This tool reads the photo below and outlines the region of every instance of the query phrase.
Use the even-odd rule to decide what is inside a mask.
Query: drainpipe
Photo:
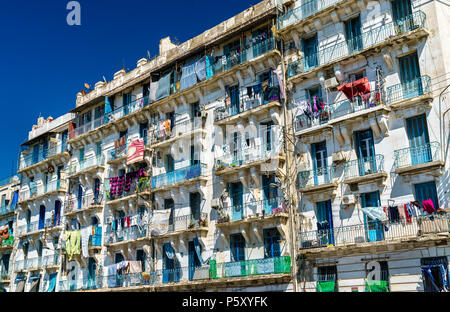
[[[440,129],[443,129],[440,131],[440,135],[441,155],[441,159],[444,163],[444,169],[445,167],[446,156],[444,159],[444,149],[445,141],[444,143],[445,129],[445,124],[444,119],[445,115],[450,109],[449,107],[443,114],[442,114],[441,111],[441,99],[442,95],[450,86],[450,84],[449,83],[439,95],[439,113],[443,115],[442,116],[440,119]]]

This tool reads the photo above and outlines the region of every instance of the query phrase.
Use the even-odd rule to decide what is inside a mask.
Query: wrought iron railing
[[[433,142],[414,147],[409,147],[394,151],[394,168],[399,168],[408,166],[412,166],[426,163],[436,161],[441,159],[440,146],[439,142]]]
[[[219,210],[219,216],[218,223],[222,223],[232,221],[242,220],[247,218],[256,217],[263,217],[277,214],[282,212],[287,213],[287,205],[283,196],[279,196],[273,198],[256,201],[246,201],[242,204],[238,205],[233,205],[226,207],[222,210]]]
[[[32,153],[33,149],[29,150],[21,155],[19,165],[19,170],[21,170],[31,166],[35,164],[50,158],[56,155],[64,152],[67,148],[67,143],[63,144],[59,143],[59,144],[48,147],[50,148],[45,149],[41,146],[38,153],[34,154]]]
[[[384,155],[376,155],[374,156],[366,157],[350,161],[345,163],[344,168],[344,179],[360,176],[382,172],[384,171]]]
[[[156,144],[176,137],[196,130],[204,128],[206,122],[200,117],[195,117],[180,121],[176,121],[173,126],[165,128],[165,121],[158,122],[151,132],[150,140],[150,144]]]
[[[358,224],[311,231],[298,233],[298,249],[307,249],[331,246],[341,246],[384,241],[390,241],[413,237],[420,237],[425,235],[445,232],[449,232],[450,228],[450,214],[436,214],[431,216],[425,216],[411,217],[411,222],[393,221],[388,221],[382,222],[375,220],[368,221],[363,224]]]
[[[175,170],[171,172],[159,175],[152,177],[152,188],[154,189],[170,185],[181,182],[186,181],[206,175],[206,168],[207,168],[206,164],[197,164],[194,165]]]
[[[390,104],[400,101],[408,99],[422,95],[427,94],[431,92],[431,81],[429,76],[422,76],[414,79],[410,81],[394,85],[386,89],[387,99],[387,103]]]
[[[332,46],[321,50],[315,53],[306,56],[288,64],[287,69],[288,77],[292,77],[298,74],[309,71],[318,66],[323,65],[338,59],[352,54],[380,43],[391,38],[424,26],[425,25],[426,15],[421,11],[417,11],[412,14],[398,21],[391,22],[375,28],[363,33],[359,36],[339,42]]]
[[[69,167],[68,174],[71,175],[76,174],[74,173],[80,172],[94,166],[101,165],[105,164],[104,163],[104,156],[102,153],[101,155],[97,155],[92,157],[90,157],[78,162],[77,164],[73,164]]]
[[[329,183],[334,182],[337,177],[339,176],[335,176],[335,167],[333,166],[318,168],[314,170],[302,171],[298,173],[298,178],[299,188],[304,188],[310,186],[316,186]]]
[[[72,196],[68,198],[67,203],[64,210],[65,213],[69,213],[74,211],[88,208],[91,206],[97,205],[101,205],[103,201],[102,200],[102,196],[99,194],[89,194],[87,195],[83,195],[80,200],[76,196]]]

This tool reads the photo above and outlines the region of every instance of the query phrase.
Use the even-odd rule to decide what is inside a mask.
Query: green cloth
[[[334,292],[335,290],[335,281],[318,281],[317,284],[317,292]]]
[[[365,291],[368,292],[388,292],[387,283],[387,281],[381,280],[366,280],[366,287]]]
[[[71,239],[72,245],[72,249],[73,255],[80,255],[81,253],[81,232],[79,229],[78,231],[74,231],[72,236]]]

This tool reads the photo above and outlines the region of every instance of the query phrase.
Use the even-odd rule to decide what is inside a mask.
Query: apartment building
[[[338,0],[288,1],[265,0],[180,45],[166,37],[159,42],[159,55],[152,59],[139,59],[133,71],[119,70],[111,81],[99,81],[91,91],[77,94],[75,106],[57,120],[40,118],[21,147],[18,171],[21,179],[0,188],[18,209],[10,220],[0,214],[0,221],[14,229],[14,247],[4,246],[1,269],[12,273],[0,282],[9,291],[71,292],[76,291],[360,291],[442,291],[448,289],[449,227],[447,149],[448,106],[444,91],[449,83],[446,44],[448,7],[440,2]],[[7,270],[8,261],[15,268]]]
[[[298,175],[297,184],[300,195],[297,245],[299,256],[300,291],[437,291],[448,290],[448,230],[448,199],[447,152],[440,94],[448,84],[447,42],[441,39],[448,34],[447,23],[441,16],[449,13],[448,5],[433,1],[394,0],[389,1],[294,1],[278,19],[279,33],[284,38],[287,81],[290,95],[289,109],[291,113],[295,138]]]

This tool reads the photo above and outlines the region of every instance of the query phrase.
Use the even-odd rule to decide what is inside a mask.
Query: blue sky
[[[80,91],[86,82],[93,86],[105,76],[108,81],[112,79],[114,73],[125,66],[126,70],[135,68],[137,60],[147,56],[147,49],[153,58],[158,52],[159,40],[167,36],[183,42],[197,35],[259,2],[261,0],[233,0],[221,1],[193,0],[185,1],[175,0],[169,1],[135,0],[81,0],[81,26],[68,26],[66,22],[68,11],[65,7],[70,0],[19,1],[2,1],[0,12],[0,36],[1,40],[0,57],[0,102],[3,112],[0,116],[0,128],[3,149],[0,155],[0,178],[10,175],[13,165],[17,169],[17,161],[20,144],[26,141],[29,132],[39,116],[56,118],[66,113],[75,106],[76,93]]]

